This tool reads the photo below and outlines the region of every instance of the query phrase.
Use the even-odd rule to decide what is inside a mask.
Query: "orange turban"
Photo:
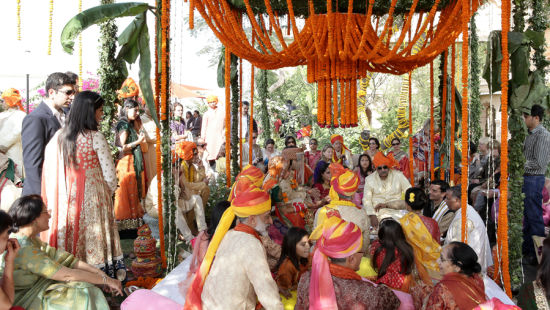
[[[131,78],[127,78],[122,85],[120,90],[118,92],[118,98],[121,99],[129,98],[134,97],[139,95],[139,88],[135,81]]]
[[[349,151],[349,149],[345,146],[344,141],[342,136],[337,134],[333,134],[332,136],[331,134],[330,141],[333,146],[335,142],[340,141],[342,143],[342,147],[347,150]]]
[[[380,166],[387,166],[391,169],[398,166],[398,163],[394,158],[392,154],[387,155],[389,156],[384,156],[382,152],[377,152],[373,159],[373,163],[376,168]]]
[[[258,188],[251,188],[253,189],[238,193],[231,203],[231,206],[224,212],[210,243],[207,251],[199,269],[195,276],[187,294],[184,309],[201,309],[202,300],[201,296],[204,282],[210,270],[211,265],[216,254],[218,248],[223,238],[229,229],[235,217],[248,217],[254,215],[259,215],[271,211],[271,201],[268,193]]]
[[[239,175],[237,175],[236,180],[231,189],[228,199],[231,202],[239,193],[253,188],[257,188],[261,187],[263,182],[264,176],[260,169],[254,166],[249,164],[250,165],[245,166]]]
[[[10,108],[19,107],[20,110],[24,111],[24,109],[22,105],[22,98],[19,91],[17,89],[13,88],[9,88],[2,93],[1,97],[7,105]]]
[[[356,192],[360,182],[358,175],[349,170],[345,169],[347,170],[342,174],[337,177],[332,179],[331,184],[331,188],[329,193],[331,200],[340,200],[337,194],[344,196],[351,197]]]
[[[327,257],[338,258],[346,258],[360,251],[363,241],[361,229],[353,223],[347,222],[337,216],[332,216],[327,219],[312,232],[310,236],[310,240],[317,240],[312,262],[311,276],[309,289],[310,303],[310,309],[337,309],[337,304],[328,259]]]
[[[193,158],[193,150],[196,149],[196,144],[193,142],[186,141],[182,141],[177,143],[174,150],[176,155],[180,158],[184,160],[189,160]]]

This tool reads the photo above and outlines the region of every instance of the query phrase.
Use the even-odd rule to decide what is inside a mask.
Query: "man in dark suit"
[[[64,73],[56,72],[48,76],[45,87],[46,91],[46,97],[33,112],[26,116],[23,120],[21,138],[22,136],[23,155],[23,159],[25,171],[25,177],[23,191],[22,195],[41,194],[41,181],[45,147],[57,130],[60,129],[64,120],[63,108],[67,108],[71,103],[74,98],[75,91],[70,78]]]

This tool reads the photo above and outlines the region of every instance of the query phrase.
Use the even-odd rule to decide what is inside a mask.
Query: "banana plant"
[[[136,62],[139,55],[139,84],[147,106],[155,123],[160,127],[155,107],[153,92],[151,84],[151,54],[149,44],[149,31],[147,25],[146,16],[147,10],[156,15],[155,8],[146,3],[140,2],[126,2],[101,5],[88,9],[76,15],[70,19],[64,27],[61,36],[61,44],[65,52],[72,54],[74,49],[75,40],[79,34],[89,27],[93,25],[99,24],[108,20],[122,17],[135,16],[135,18],[125,29],[118,38],[118,44],[120,48],[117,58],[123,60],[130,65]]]

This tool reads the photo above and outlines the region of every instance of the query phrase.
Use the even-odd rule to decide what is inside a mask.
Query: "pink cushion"
[[[153,291],[144,289],[141,289],[136,291],[131,294],[125,299],[121,305],[121,310],[132,310],[136,309],[143,310],[156,310],[160,309],[165,310],[181,310],[182,306],[174,301],[157,293]]]

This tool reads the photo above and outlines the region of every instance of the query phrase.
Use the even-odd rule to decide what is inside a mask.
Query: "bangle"
[[[103,276],[102,274],[103,282],[103,286],[105,289],[106,283],[107,278],[105,274]]]

